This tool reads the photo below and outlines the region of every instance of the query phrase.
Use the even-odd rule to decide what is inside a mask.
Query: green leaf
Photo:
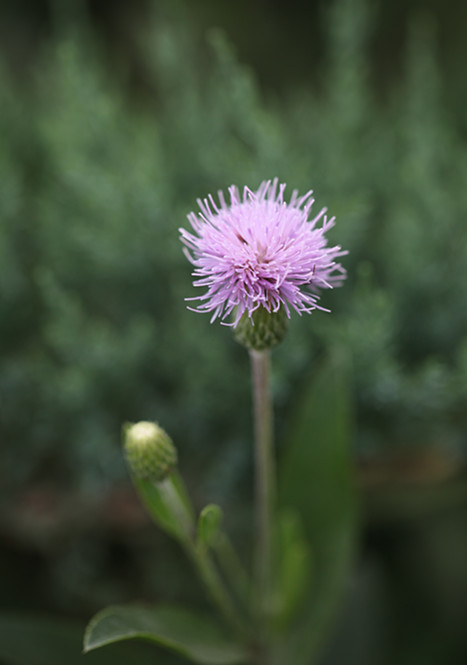
[[[151,481],[138,479],[132,476],[133,483],[139,495],[149,514],[159,527],[171,535],[179,539],[183,539],[186,536],[185,523],[176,516],[168,505],[164,491],[164,484],[158,484]],[[181,476],[175,471],[164,483],[166,485],[170,483],[171,491],[175,493],[181,505],[186,513],[186,519],[190,521],[194,520],[192,508]]]
[[[106,609],[96,615],[91,621],[85,633],[84,646],[85,652],[119,641],[136,638],[149,640],[178,652],[196,663],[207,665],[233,665],[247,662],[246,650],[242,646],[225,638],[215,623],[208,617],[179,608],[169,607],[148,608],[143,606],[115,606]]]
[[[278,608],[276,625],[279,629],[284,628],[303,603],[310,577],[312,559],[310,547],[305,536],[302,523],[298,514],[290,510],[286,510],[279,514],[276,524],[276,549],[277,553],[276,592]]]
[[[171,475],[170,479],[172,483],[176,493],[181,503],[184,507],[187,513],[194,522],[194,512],[192,504],[189,497],[188,492],[182,477],[178,471],[174,471]]]
[[[308,592],[309,600],[303,612],[301,621],[294,630],[287,646],[289,659],[294,665],[309,664],[317,653],[333,623],[339,609],[351,570],[356,542],[357,506],[350,447],[352,432],[352,416],[347,366],[341,355],[335,354],[315,371],[299,405],[291,424],[285,448],[285,456],[281,464],[280,505],[297,511],[301,518],[312,549],[314,575]]]
[[[90,654],[89,658],[84,659],[82,653],[82,637],[85,625],[77,621],[46,617],[39,615],[12,613],[2,613],[0,617],[0,662],[4,665],[125,665],[129,662],[136,662],[140,665],[154,665],[154,650],[143,644],[119,644],[105,651]]]
[[[215,542],[219,534],[219,531],[223,516],[221,508],[214,504],[209,504],[203,508],[200,514],[198,522],[198,540],[200,544],[207,548],[211,547]]]

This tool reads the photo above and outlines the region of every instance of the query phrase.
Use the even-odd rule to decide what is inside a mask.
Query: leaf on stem
[[[218,537],[223,516],[222,509],[218,506],[214,504],[209,504],[203,508],[200,514],[198,522],[198,542],[207,549],[214,545]]]
[[[138,479],[132,476],[133,483],[139,495],[149,514],[159,527],[177,539],[183,539],[186,535],[185,524],[179,520],[168,505],[163,492],[158,484],[151,481]],[[170,477],[164,482],[171,483],[173,491],[177,494],[181,503],[184,507],[188,516],[192,517],[193,513],[191,505],[182,480],[180,476],[177,472],[173,472]]]
[[[311,549],[307,540],[299,515],[291,510],[285,510],[280,513],[276,521],[275,538],[277,557],[275,576],[275,595],[277,608],[275,624],[279,630],[286,627],[299,608],[303,606],[305,596],[307,592],[312,566],[312,560]]]
[[[336,352],[315,372],[306,390],[290,427],[285,449],[285,456],[281,463],[280,505],[299,512],[313,555],[313,576],[308,591],[309,600],[291,636],[287,649],[292,649],[288,656],[295,665],[310,664],[326,637],[337,615],[348,582],[355,549],[357,521],[357,505],[350,448],[352,426],[350,394],[346,361]]]
[[[163,607],[153,608],[136,606],[116,606],[105,609],[96,615],[89,624],[85,634],[84,647],[85,652],[120,641],[137,638],[150,641],[178,652],[194,662],[204,665],[233,665],[247,662],[247,655],[244,647],[224,637],[217,625],[209,618],[199,613],[173,607]]]

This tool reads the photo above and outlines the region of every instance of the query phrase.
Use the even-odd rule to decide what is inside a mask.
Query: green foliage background
[[[260,91],[254,73],[240,61],[222,31],[196,32],[180,4],[159,6],[137,36],[143,83],[136,91],[115,69],[87,22],[57,13],[55,33],[40,51],[25,80],[17,80],[6,61],[0,66],[0,436],[2,441],[1,494],[8,504],[32,486],[51,486],[74,492],[99,493],[127,478],[119,445],[122,421],[157,419],[178,444],[182,468],[198,502],[210,500],[246,505],[251,477],[248,363],[243,350],[232,342],[230,331],[185,310],[184,298],[193,294],[188,263],[182,254],[177,232],[198,198],[234,183],[255,188],[264,178],[277,177],[302,191],[314,187],[317,207],[326,206],[338,221],[331,238],[350,251],[344,262],[350,276],[344,288],[322,297],[332,314],[317,313],[292,322],[288,341],[275,352],[274,388],[280,441],[287,441],[288,415],[315,360],[326,348],[344,348],[351,360],[357,424],[354,446],[355,457],[365,460],[427,449],[458,464],[466,455],[467,332],[467,152],[465,148],[465,116],[446,104],[445,83],[437,55],[436,26],[424,15],[415,16],[410,25],[402,77],[382,93],[374,93],[369,54],[376,11],[365,0],[338,0],[325,12],[326,58],[316,85],[295,85],[279,96]],[[61,560],[47,579],[63,607],[76,600],[76,592],[61,586],[72,563]],[[91,562],[95,545],[77,555],[90,580],[104,569]],[[113,595],[105,588],[96,593],[99,600]],[[95,602],[91,590],[82,607]]]

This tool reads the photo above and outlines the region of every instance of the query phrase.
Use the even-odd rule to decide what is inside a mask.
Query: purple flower
[[[320,290],[340,285],[347,273],[335,259],[347,253],[338,246],[328,247],[325,232],[334,225],[334,218],[327,219],[325,207],[312,219],[308,219],[313,202],[311,191],[301,197],[294,190],[289,202],[284,201],[285,184],[278,185],[278,178],[262,183],[256,193],[245,187],[242,198],[236,186],[229,187],[230,205],[226,203],[222,191],[218,192],[219,206],[210,194],[207,199],[197,201],[201,212],[187,215],[194,232],[180,229],[182,243],[186,245],[183,251],[194,266],[194,286],[207,289],[202,295],[186,299],[201,301],[193,311],[212,313],[211,322],[219,317],[224,321],[235,309],[234,322],[226,325],[236,326],[245,311],[250,317],[260,306],[271,312],[277,312],[282,306],[289,318],[291,308],[300,314],[318,309],[326,310],[318,304]]]

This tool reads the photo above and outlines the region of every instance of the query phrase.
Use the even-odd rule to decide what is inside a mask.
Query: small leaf
[[[119,641],[138,638],[151,641],[171,649],[198,663],[205,665],[233,665],[247,662],[245,647],[225,638],[215,623],[209,618],[197,612],[190,612],[184,609],[171,607],[148,608],[143,606],[114,606],[106,609],[96,615],[89,624],[85,634],[84,647],[85,652]]]
[[[223,515],[221,508],[214,504],[209,504],[201,511],[198,522],[198,540],[200,544],[207,548],[211,547],[216,541],[218,537]]]

